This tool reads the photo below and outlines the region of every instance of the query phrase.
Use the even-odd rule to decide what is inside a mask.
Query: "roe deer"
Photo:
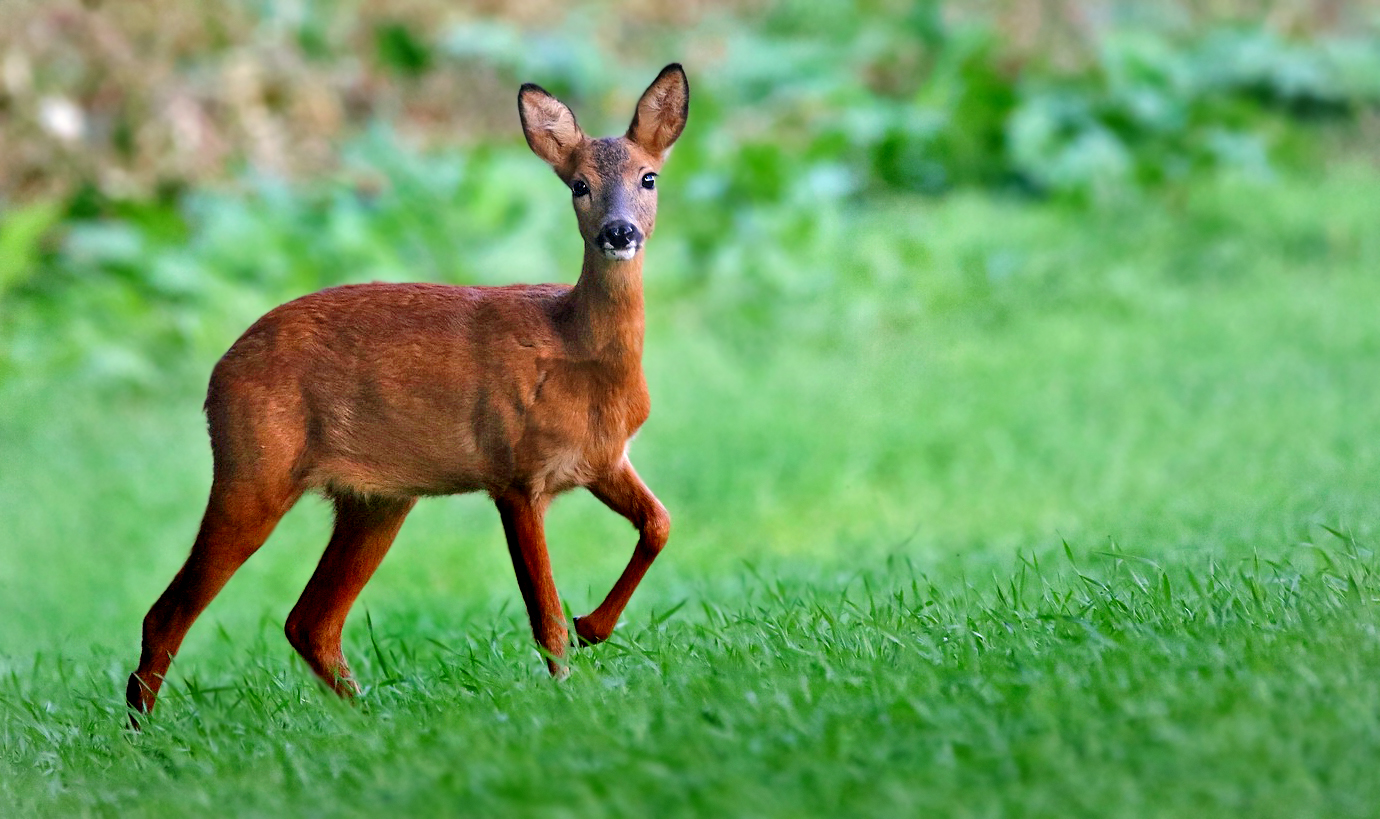
[[[570,188],[585,253],[576,285],[549,284],[484,287],[378,283],[335,287],[294,300],[265,314],[237,340],[212,371],[205,407],[215,464],[209,502],[188,560],[143,620],[141,659],[127,686],[127,702],[134,711],[151,712],[173,657],[195,619],[306,490],[320,491],[335,503],[335,529],[316,570],[286,621],[286,637],[318,676],[344,697],[359,691],[342,654],[341,635],[346,613],[381,561],[417,497],[486,491],[498,509],[533,633],[553,675],[563,675],[568,633],[544,542],[544,514],[553,496],[582,485],[640,532],[630,561],[601,605],[573,623],[580,642],[593,645],[608,638],[631,595],[668,538],[670,517],[628,460],[628,442],[649,415],[650,401],[641,365],[644,338],[643,249],[656,220],[656,176],[688,118],[689,84],[680,64],[671,64],[644,91],[625,136],[586,138],[568,107],[534,84],[522,85],[517,101],[526,142]]]

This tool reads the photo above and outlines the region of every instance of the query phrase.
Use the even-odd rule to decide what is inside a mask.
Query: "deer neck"
[[[570,294],[575,341],[581,353],[589,358],[640,367],[645,329],[644,303],[642,277],[643,253],[639,252],[633,259],[625,261],[609,259],[600,252],[586,246],[580,277]]]

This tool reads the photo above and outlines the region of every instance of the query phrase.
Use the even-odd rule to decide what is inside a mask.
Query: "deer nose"
[[[600,246],[617,250],[625,248],[633,244],[640,243],[642,239],[640,232],[634,225],[629,222],[620,220],[612,222],[604,226],[599,235],[598,240]]]

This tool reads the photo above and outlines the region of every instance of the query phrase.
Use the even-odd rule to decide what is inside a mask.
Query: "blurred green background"
[[[1007,575],[1026,558],[1121,549],[1170,566],[1255,557],[1286,561],[1331,528],[1373,544],[1380,494],[1380,1],[704,2],[340,2],[135,3],[7,1],[0,41],[0,667],[15,675],[41,657],[82,657],[117,686],[136,657],[140,618],[187,554],[210,482],[210,457],[199,407],[210,367],[242,330],[271,306],[329,284],[375,280],[493,284],[575,280],[581,253],[566,189],[522,142],[514,106],[518,84],[535,81],[567,101],[589,133],[621,133],[638,95],[665,62],[684,62],[692,85],[691,119],[661,178],[660,222],[646,261],[652,417],[633,447],[634,462],[676,520],[671,542],[626,615],[643,623],[680,601],[732,601],[749,575],[818,584],[911,561],[942,585]],[[420,641],[495,620],[523,622],[496,515],[482,497],[421,503],[356,610]],[[192,631],[173,675],[206,670],[262,632],[287,661],[276,633],[329,535],[325,503],[305,500]],[[548,528],[558,584],[578,614],[600,599],[631,551],[632,531],[582,492],[556,504]]]
[[[1377,156],[1380,51],[1376,3],[679,3],[667,6],[413,3],[248,3],[174,9],[157,4],[17,3],[4,26],[0,194],[0,502],[5,649],[22,655],[64,639],[133,643],[139,617],[185,554],[210,478],[199,401],[210,366],[242,329],[273,305],[326,285],[379,279],[491,284],[574,280],[580,249],[563,187],[521,141],[512,98],[520,81],[538,81],[568,101],[591,133],[618,133],[656,68],[674,58],[690,68],[693,118],[666,171],[660,227],[647,262],[653,419],[636,444],[636,460],[676,516],[676,537],[642,602],[663,597],[657,587],[736,574],[745,559],[840,567],[891,552],[1006,565],[1018,551],[1131,539],[1148,551],[1278,549],[1319,523],[1373,526]],[[507,600],[509,577],[492,512],[470,499],[422,504],[378,583],[421,584],[464,601]],[[583,496],[558,504],[551,530],[556,559],[578,607],[595,599],[622,561],[623,525]],[[246,571],[273,592],[225,608],[249,618],[288,606],[325,536],[324,510],[311,503]]]
[[[139,616],[185,554],[210,477],[198,402],[209,367],[243,328],[274,304],[329,284],[380,279],[484,283],[572,281],[579,245],[563,187],[523,146],[512,104],[517,83],[536,80],[567,100],[591,132],[617,133],[653,72],[672,57],[687,63],[693,87],[693,118],[666,171],[660,229],[648,257],[649,369],[657,408],[635,454],[677,517],[677,536],[652,585],[737,573],[738,561],[777,558],[830,566],[892,551],[1004,563],[1018,550],[1132,537],[1148,550],[1278,548],[1320,520],[1370,527],[1376,472],[1372,421],[1380,59],[1376,3],[648,3],[632,6],[482,3],[247,3],[174,9],[157,4],[17,3],[7,11],[0,110],[0,369],[5,648],[23,654],[64,638],[132,642]],[[476,500],[424,503],[380,583],[424,583],[465,599],[510,596],[493,516]],[[582,497],[558,506],[551,539],[573,589],[601,586],[621,559],[622,525]],[[235,612],[287,606],[327,526],[319,506],[288,526],[298,551],[250,565],[275,592]]]

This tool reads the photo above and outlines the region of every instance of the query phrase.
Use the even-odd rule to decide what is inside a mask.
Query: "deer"
[[[242,564],[264,544],[283,515],[308,491],[324,495],[334,506],[334,530],[314,572],[284,624],[287,640],[324,684],[347,700],[361,692],[342,651],[342,631],[349,609],[386,554],[418,498],[485,491],[497,508],[533,636],[552,676],[565,677],[571,637],[553,578],[544,531],[544,515],[554,496],[582,486],[639,532],[630,560],[601,604],[572,623],[579,645],[595,645],[610,637],[629,599],[670,536],[670,516],[629,461],[629,442],[650,415],[650,397],[642,366],[644,335],[643,257],[657,214],[657,177],[688,119],[690,86],[681,64],[666,66],[640,97],[625,135],[588,138],[567,106],[536,84],[522,84],[516,99],[526,142],[569,189],[583,246],[583,264],[576,284],[516,284],[489,287],[418,283],[373,283],[336,286],[288,302],[261,316],[213,367],[204,407],[213,457],[211,493],[189,557],[143,619],[140,663],[128,680],[126,696],[134,729],[153,710],[166,674],[189,628]]]

